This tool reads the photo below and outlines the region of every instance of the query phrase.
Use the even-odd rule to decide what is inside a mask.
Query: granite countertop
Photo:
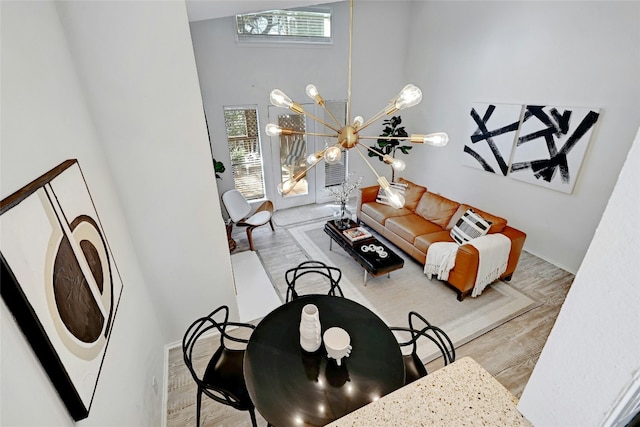
[[[472,425],[493,426],[533,426],[516,408],[517,399],[489,373],[471,358],[465,357],[385,396],[335,421],[328,425],[335,427],[375,425],[380,426],[396,426],[437,425],[468,426]]]

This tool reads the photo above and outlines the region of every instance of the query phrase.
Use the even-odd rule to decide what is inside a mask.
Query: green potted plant
[[[226,169],[223,163],[218,161],[217,162],[215,158],[213,158],[214,169],[216,178],[218,179],[222,179],[222,177],[218,174],[223,173],[224,173]]]
[[[389,155],[394,159],[396,156],[396,151],[400,150],[403,154],[408,155],[412,147],[408,145],[400,145],[402,141],[401,139],[387,139],[390,137],[408,138],[408,134],[403,126],[400,126],[402,122],[401,116],[392,116],[392,117],[383,121],[384,130],[377,141],[377,146],[372,146],[371,148],[385,155]],[[369,150],[368,153],[369,157],[378,157],[379,161],[383,161],[383,157]],[[392,182],[395,178],[395,171],[392,167]]]

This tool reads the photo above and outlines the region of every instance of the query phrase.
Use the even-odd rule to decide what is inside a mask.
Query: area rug
[[[273,216],[273,220],[276,225],[282,227],[290,226],[296,224],[306,223],[310,221],[314,221],[325,218],[327,219],[332,217],[335,211],[331,204],[312,204],[291,209],[277,210]]]
[[[407,314],[413,310],[423,315],[428,321],[444,330],[452,340],[456,348],[525,312],[541,304],[503,281],[496,281],[477,298],[467,297],[461,302],[457,300],[457,294],[443,282],[433,279],[428,279],[423,272],[423,266],[405,254],[388,241],[369,229],[377,238],[405,259],[404,267],[391,273],[389,278],[385,275],[375,278],[369,277],[365,287],[364,282],[364,269],[335,243],[330,251],[330,237],[322,230],[326,221],[317,221],[294,226],[287,229],[293,239],[310,259],[319,261],[340,268],[343,274],[340,285],[346,297],[352,299],[369,308],[390,326],[407,326]],[[308,284],[303,293],[323,292],[324,283]],[[276,290],[283,297],[286,293],[286,284],[275,282]],[[428,355],[424,361],[431,360]]]

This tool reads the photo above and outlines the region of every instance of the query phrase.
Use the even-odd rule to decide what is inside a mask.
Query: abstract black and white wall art
[[[599,110],[584,108],[526,105],[513,157],[509,177],[567,193],[572,193],[595,125],[600,115]]]
[[[464,147],[463,164],[503,176],[508,175],[511,156],[517,134],[522,109],[522,105],[510,104],[473,103],[470,113],[470,136]]]
[[[25,186],[0,202],[0,226],[2,230],[0,245],[2,297],[73,418],[78,421],[88,416],[112,329],[123,286],[119,273],[78,162],[74,160],[68,160]]]
[[[532,105],[474,103],[470,111],[470,122],[469,137],[464,147],[463,164],[496,174],[509,177],[566,193],[572,193],[596,123],[600,115],[599,109]]]

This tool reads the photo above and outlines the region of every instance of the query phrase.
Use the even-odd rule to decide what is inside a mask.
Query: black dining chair
[[[429,341],[437,347],[441,354],[444,361],[445,366],[455,361],[455,350],[451,340],[444,331],[438,327],[431,325],[422,315],[412,310],[408,315],[409,327],[390,327],[390,330],[395,334],[401,348],[410,348],[412,352],[408,353],[403,352],[403,358],[405,366],[405,385],[429,374],[421,358],[418,354],[419,341],[424,342]],[[426,353],[421,347],[421,354]],[[433,349],[433,345],[428,347]]]
[[[182,344],[184,361],[197,385],[197,426],[200,426],[202,394],[222,404],[228,405],[238,410],[249,412],[253,427],[257,425],[254,405],[247,390],[243,373],[243,363],[246,345],[249,335],[256,326],[249,324],[229,321],[229,310],[227,306],[221,306],[208,315],[199,319],[192,323],[185,333]],[[211,340],[219,341],[219,346],[207,362],[208,355],[203,355],[204,351],[211,348]],[[219,337],[210,335],[215,332],[219,333]],[[204,370],[203,374],[198,373]]]
[[[344,297],[343,293],[339,285],[342,274],[341,270],[336,267],[329,266],[320,261],[311,260],[303,262],[296,267],[286,271],[285,276],[288,287],[286,297],[286,302],[289,302],[299,297],[301,277],[304,277],[304,285],[308,287],[314,288],[317,283],[316,279],[329,285],[329,289],[326,295]],[[316,294],[319,292],[310,292]],[[298,288],[296,291],[296,285]]]

